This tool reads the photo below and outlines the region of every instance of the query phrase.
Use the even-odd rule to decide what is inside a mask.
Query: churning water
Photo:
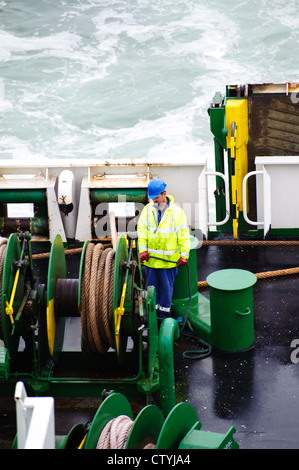
[[[0,0],[0,158],[38,159],[43,158],[162,158],[167,155],[180,162],[187,155],[195,158],[201,154],[211,154],[213,148],[207,109],[216,91],[224,92],[225,84],[298,81],[299,0],[224,0]]]

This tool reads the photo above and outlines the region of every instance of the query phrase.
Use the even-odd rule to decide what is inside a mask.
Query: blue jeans
[[[178,267],[171,268],[165,269],[160,269],[152,268],[145,266],[146,280],[146,287],[150,286],[154,286],[156,293],[156,304],[157,314],[159,313],[166,316],[170,315],[173,291],[173,287],[176,276],[178,272]]]

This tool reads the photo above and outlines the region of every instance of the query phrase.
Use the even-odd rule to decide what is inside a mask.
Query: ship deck
[[[202,425],[202,430],[222,433],[226,433],[232,425],[236,428],[235,438],[241,449],[290,449],[299,448],[298,426],[299,418],[299,365],[290,358],[295,349],[291,345],[293,340],[299,338],[298,306],[299,300],[299,275],[258,279],[253,291],[255,330],[255,347],[247,352],[228,354],[213,350],[209,356],[200,360],[191,360],[183,357],[183,351],[193,346],[197,348],[197,341],[191,340],[183,335],[175,341],[174,354],[176,393],[176,400],[189,402],[194,408]],[[231,268],[246,269],[254,273],[290,268],[299,266],[299,247],[291,246],[228,246],[203,246],[198,251],[198,281],[205,280],[208,274],[220,269]],[[55,421],[56,435],[66,435],[75,424],[92,420],[101,400],[96,398],[55,398]],[[12,397],[0,398],[0,449],[10,448],[16,432],[15,402]],[[205,288],[200,292],[208,297],[210,292]]]
[[[291,346],[293,340],[299,338],[298,305],[299,275],[292,275],[265,279],[259,279],[253,288],[253,297],[255,328],[255,347],[247,352],[232,354],[225,354],[215,351],[207,358],[197,361],[183,359],[176,372],[180,383],[187,383],[186,388],[182,387],[180,399],[188,400],[195,409],[202,424],[202,429],[217,432],[226,432],[230,425],[236,428],[235,438],[241,449],[293,449],[299,447],[298,427],[299,417],[299,364],[292,362],[291,356],[292,352],[296,355],[296,348]],[[198,249],[198,280],[205,280],[208,274],[217,270],[227,268],[246,269],[254,273],[285,269],[299,266],[299,247],[283,246],[218,247],[210,246]],[[200,291],[208,296],[208,289]]]

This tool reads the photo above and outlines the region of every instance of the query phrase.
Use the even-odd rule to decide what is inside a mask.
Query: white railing
[[[249,172],[243,179],[242,188],[243,212],[243,216],[245,221],[250,225],[259,226],[263,226],[264,236],[265,237],[269,231],[271,227],[271,182],[270,177],[266,169],[264,167],[262,170]],[[260,175],[261,175],[263,179],[263,202],[262,200],[263,208],[263,220],[259,221],[253,221],[248,218],[247,211],[247,182],[250,177]]]

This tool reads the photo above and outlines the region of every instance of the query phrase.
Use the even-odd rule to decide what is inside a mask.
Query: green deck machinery
[[[154,405],[148,405],[142,409],[134,419],[131,407],[128,401],[123,395],[116,393],[111,393],[101,404],[90,426],[85,423],[80,423],[71,429],[68,436],[56,436],[56,448],[66,449],[70,448],[99,449],[154,449],[158,450],[165,449],[237,449],[238,445],[233,436],[235,428],[231,427],[226,434],[201,431],[201,425],[193,408],[189,403],[177,403],[165,418],[159,408]]]
[[[64,248],[61,238],[58,234],[52,243],[48,265],[47,284],[36,284],[33,266],[30,233],[10,235],[8,239],[1,239],[0,253],[1,317],[0,370],[1,394],[7,396],[16,380],[22,378],[34,395],[43,395],[50,392],[54,396],[98,396],[103,390],[112,388],[132,396],[142,396],[148,401],[150,395],[163,387],[162,407],[165,413],[174,405],[173,350],[173,341],[179,334],[176,320],[169,319],[158,329],[155,308],[156,303],[154,288],[143,289],[137,242],[123,235],[118,240],[116,248],[86,241],[82,249],[78,279],[68,278]],[[72,350],[64,350],[64,338],[68,321],[79,321],[79,348]],[[159,347],[159,339],[162,335],[164,340]]]
[[[193,408],[189,403],[179,403],[172,408],[166,417],[156,405],[146,405],[135,417],[130,404],[125,395],[112,391],[106,393],[92,421],[75,424],[66,435],[55,435],[54,399],[50,397],[40,397],[34,398],[28,397],[23,382],[17,382],[14,397],[16,402],[17,422],[17,432],[13,444],[14,449],[102,449],[124,449],[128,451],[135,449],[155,449],[155,453],[162,449],[178,449],[182,450],[191,449],[235,449],[239,447],[233,436],[235,428],[231,427],[226,434],[210,432],[201,430],[201,425]],[[189,463],[188,454],[183,454],[186,459],[185,463]],[[116,457],[122,458],[119,452]]]

